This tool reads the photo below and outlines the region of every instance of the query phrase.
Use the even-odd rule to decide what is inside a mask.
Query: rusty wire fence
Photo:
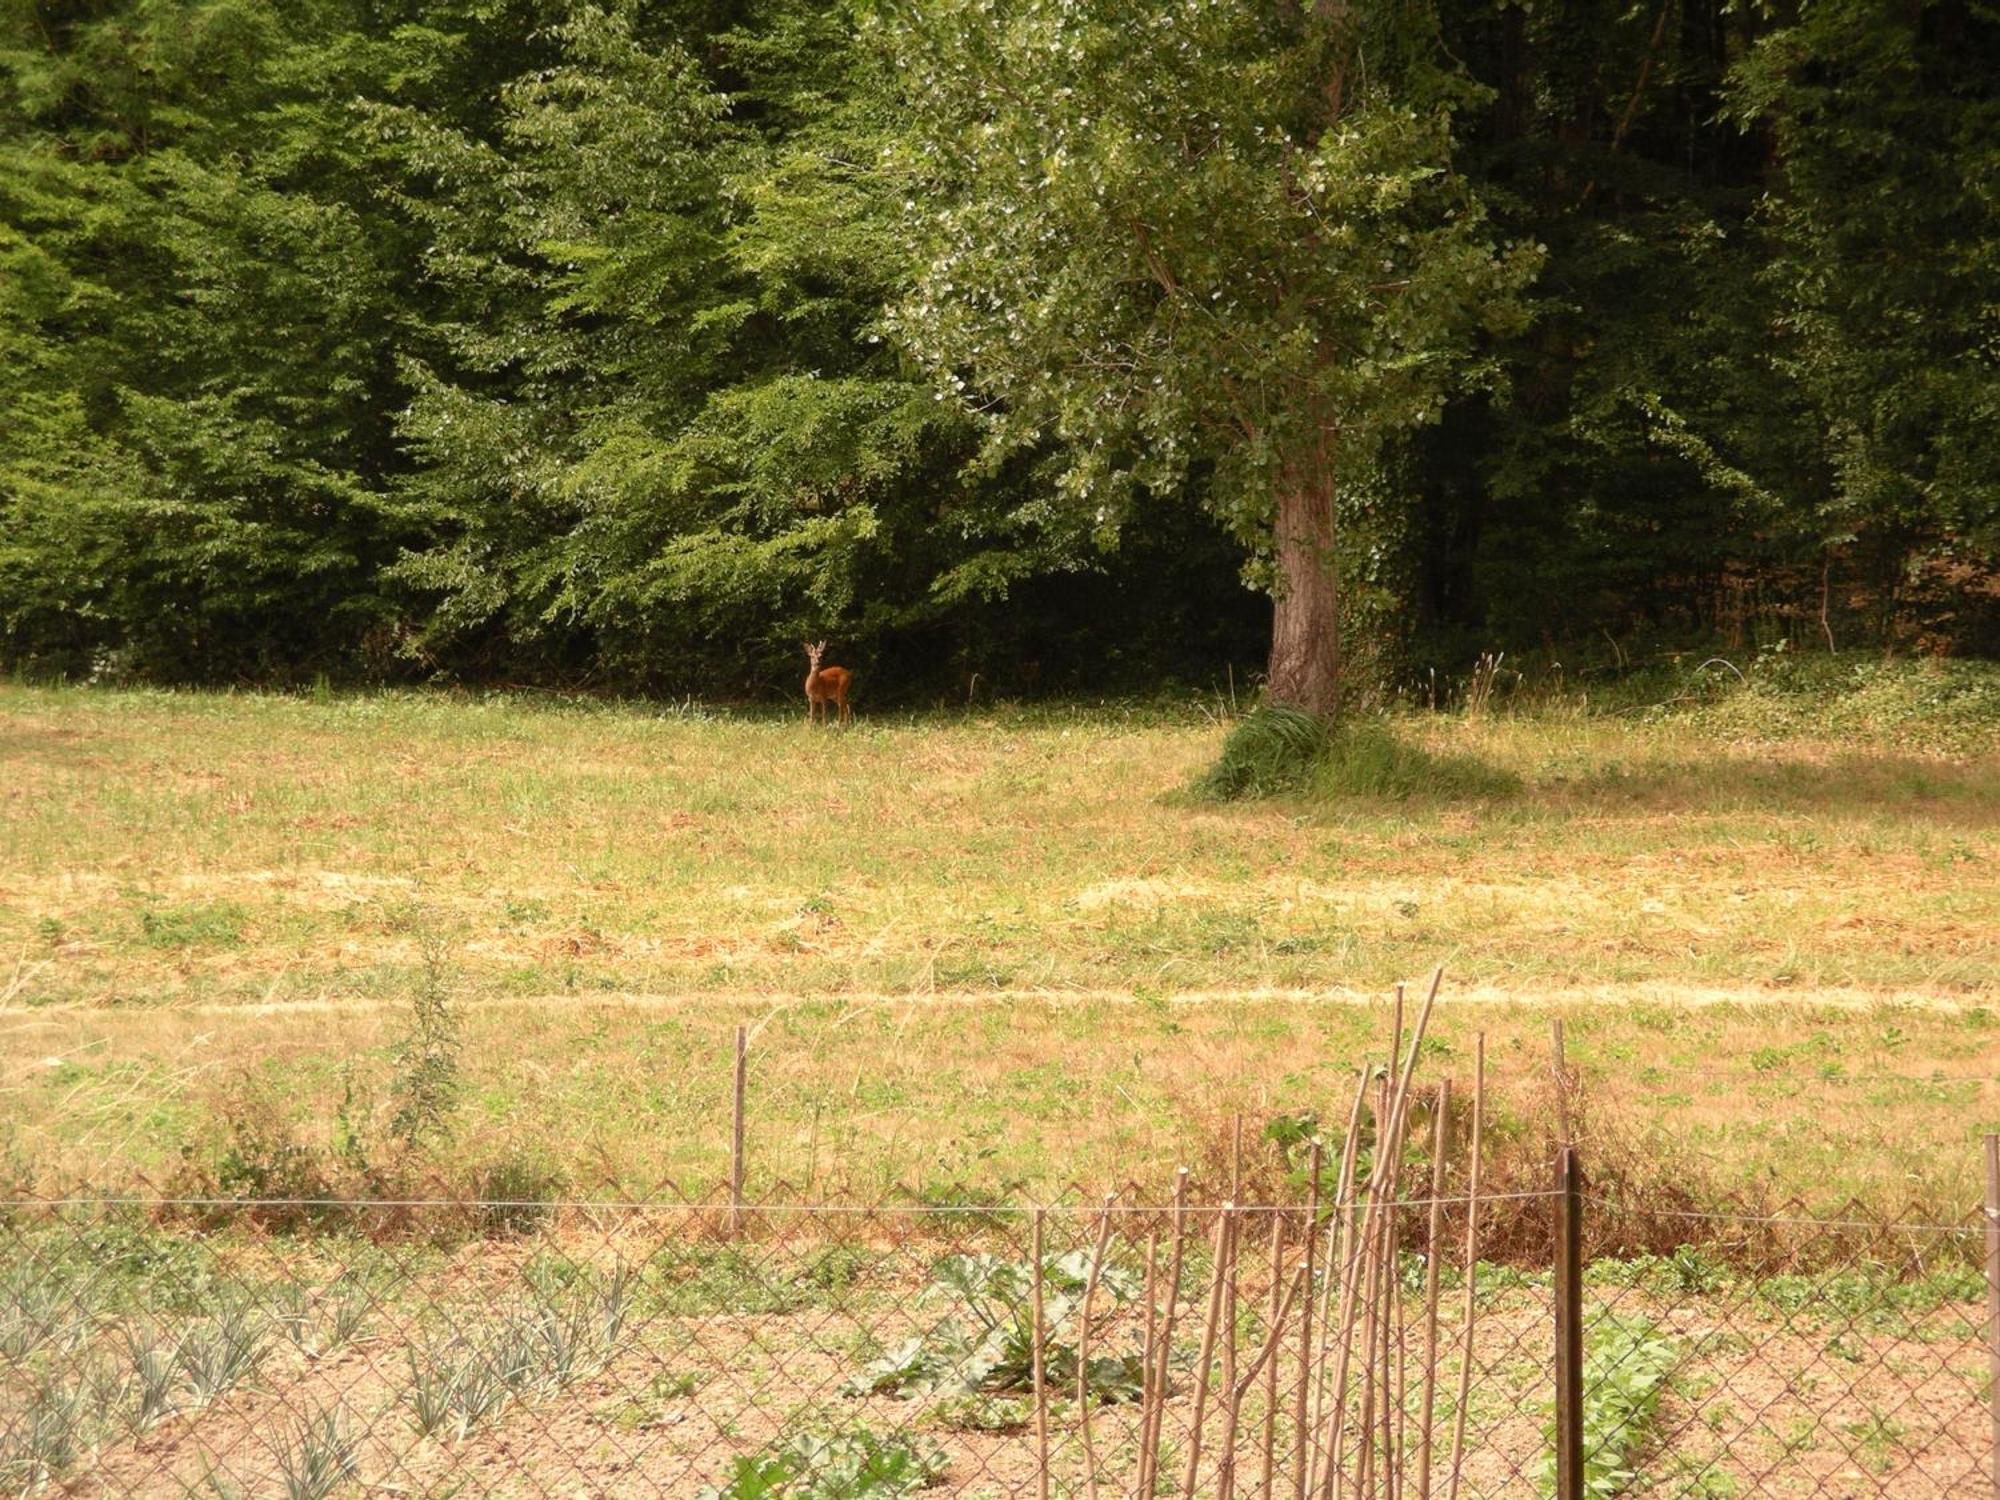
[[[1468,1265],[1465,1198],[1402,1202],[1382,1219],[1386,1254],[1368,1261],[1356,1216],[1311,1205],[1226,1207],[1194,1193],[1020,1206],[956,1195],[866,1205],[649,1201],[256,1204],[78,1197],[0,1203],[0,1492],[180,1496],[462,1495],[1320,1497],[1993,1495],[1995,1488],[1988,1215],[1947,1224],[1857,1216],[1689,1214],[1684,1245],[1672,1253],[1565,1261],[1565,1222],[1620,1213],[1576,1185],[1512,1198],[1510,1213],[1546,1217],[1548,1257]]]

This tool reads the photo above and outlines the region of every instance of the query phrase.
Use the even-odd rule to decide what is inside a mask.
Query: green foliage
[[[2000,650],[2000,370],[1991,309],[2000,304],[2000,20],[1965,0],[1773,7],[1684,0],[1671,16],[1606,0],[1501,9],[1469,0],[1264,8],[1094,0],[1076,5],[763,0],[717,8],[570,1],[54,0],[0,11],[0,668],[74,679],[534,678],[707,693],[790,686],[801,635],[840,639],[877,695],[964,701],[1073,687],[1207,687],[1256,655],[1268,618],[1242,584],[1285,595],[1284,516],[1317,518],[1307,577],[1338,596],[1309,654],[1352,687],[1503,648],[1606,643],[1620,672],[1634,637]]]
[[[1014,1392],[1032,1389],[1034,1344],[1033,1266],[986,1254],[962,1254],[938,1261],[923,1299],[948,1309],[930,1328],[884,1354],[842,1386],[849,1394],[925,1395],[947,1390],[965,1393]],[[1078,1330],[1090,1267],[1090,1251],[1049,1256],[1043,1263],[1043,1366],[1045,1378],[1058,1389],[1073,1388],[1078,1375]],[[1137,1399],[1142,1381],[1139,1353],[1099,1353],[1091,1356],[1085,1382],[1092,1400],[1109,1403]],[[1099,1271],[1096,1311],[1113,1308],[1139,1295],[1139,1279],[1130,1270],[1108,1265]]]
[[[1650,1319],[1606,1315],[1591,1329],[1583,1375],[1584,1401],[1584,1491],[1595,1500],[1610,1500],[1633,1489],[1640,1482],[1638,1463],[1658,1437],[1656,1427],[1661,1399],[1682,1352],[1678,1343]],[[1548,1445],[1536,1471],[1541,1492],[1552,1495],[1556,1484],[1553,1417],[1543,1428]]]
[[[947,1459],[937,1446],[904,1436],[879,1437],[862,1427],[828,1434],[809,1434],[795,1437],[760,1455],[737,1458],[728,1484],[699,1491],[700,1500],[838,1500],[886,1500],[913,1495],[936,1481],[946,1471]]]

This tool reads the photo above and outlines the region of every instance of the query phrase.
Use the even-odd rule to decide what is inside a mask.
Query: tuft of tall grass
[[[1299,792],[1309,786],[1329,743],[1328,726],[1317,717],[1287,705],[1269,702],[1257,705],[1230,730],[1214,765],[1197,780],[1192,790],[1198,795],[1218,802]]]
[[[1331,727],[1306,713],[1280,704],[1262,704],[1237,724],[1228,736],[1214,765],[1195,781],[1194,795],[1216,801],[1298,794],[1329,801],[1344,797],[1405,798],[1498,798],[1520,792],[1521,778],[1464,754],[1436,754],[1401,737],[1387,720],[1376,716],[1352,716]]]

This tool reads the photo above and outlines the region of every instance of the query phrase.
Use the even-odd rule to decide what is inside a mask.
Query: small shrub
[[[442,1349],[408,1351],[410,1382],[404,1393],[416,1432],[425,1438],[448,1430],[459,1439],[504,1408],[514,1387],[486,1347],[457,1342]]]
[[[123,1336],[131,1372],[124,1389],[132,1401],[130,1424],[135,1431],[144,1432],[177,1409],[174,1397],[178,1370],[173,1348],[164,1341],[158,1329],[147,1326],[124,1328]]]
[[[19,1366],[34,1352],[46,1346],[60,1353],[77,1347],[87,1332],[87,1316],[79,1307],[73,1294],[52,1277],[36,1278],[31,1274],[19,1280],[12,1280],[0,1293],[0,1354],[10,1365]]]
[[[366,1322],[370,1300],[364,1289],[344,1276],[322,1294],[297,1284],[286,1284],[274,1298],[276,1309],[275,1320],[282,1333],[309,1359],[320,1359],[351,1342]]]
[[[409,1352],[411,1382],[404,1395],[420,1436],[450,1429],[459,1438],[498,1413],[512,1399],[554,1393],[603,1369],[620,1349],[632,1308],[633,1275],[622,1266],[606,1278],[589,1280],[580,1288],[550,1291],[537,1287],[529,1300],[505,1314],[478,1339],[454,1339],[441,1348]]]

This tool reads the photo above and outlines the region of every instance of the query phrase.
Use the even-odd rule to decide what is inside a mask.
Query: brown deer
[[[809,671],[805,681],[805,690],[808,701],[808,723],[812,723],[829,704],[837,706],[839,723],[850,723],[852,715],[847,700],[847,692],[852,679],[851,671],[838,666],[821,667],[820,663],[827,644],[823,641],[818,643],[804,643],[809,662]]]

